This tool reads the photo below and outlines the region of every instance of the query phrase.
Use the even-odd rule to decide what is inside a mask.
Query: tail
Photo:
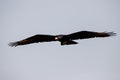
[[[71,40],[69,41],[65,41],[61,42],[61,45],[67,45],[78,44],[77,42]]]

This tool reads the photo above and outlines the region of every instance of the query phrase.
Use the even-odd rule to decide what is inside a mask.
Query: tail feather
[[[67,45],[78,44],[77,42],[70,40],[71,41],[67,41],[61,42],[61,45]]]

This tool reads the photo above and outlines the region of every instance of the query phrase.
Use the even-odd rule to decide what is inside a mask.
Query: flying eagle
[[[63,35],[44,35],[40,34],[36,35],[33,36],[16,42],[11,42],[9,45],[13,47],[14,46],[24,45],[33,43],[44,42],[58,41],[61,42],[61,45],[65,45],[78,44],[77,42],[73,41],[74,40],[81,39],[85,39],[99,37],[106,37],[113,36],[117,33],[111,32],[99,32],[85,31],[78,31],[80,32],[71,33],[73,34]]]

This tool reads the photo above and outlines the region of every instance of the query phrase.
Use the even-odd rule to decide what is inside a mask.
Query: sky
[[[120,21],[120,0],[0,0],[0,37],[0,80],[120,80],[120,57],[119,59],[120,53]],[[51,42],[32,44],[23,46],[15,47],[11,47],[7,45],[11,42],[18,41],[37,34],[49,34],[54,35],[63,34],[67,34],[75,32],[82,31],[82,30],[102,32],[106,31],[107,32],[114,32],[118,35],[111,37],[103,38],[99,38],[80,40],[76,41],[80,44],[75,45],[71,45],[61,46],[59,42]]]

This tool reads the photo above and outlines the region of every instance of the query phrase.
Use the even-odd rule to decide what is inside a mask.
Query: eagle
[[[19,41],[9,43],[9,46],[13,47],[13,46],[17,47],[15,46],[25,45],[33,43],[44,42],[58,41],[62,44],[60,45],[68,45],[77,44],[79,43],[73,40],[82,39],[96,38],[99,37],[108,37],[116,35],[116,33],[112,32],[100,32],[86,31],[80,31],[78,32],[77,32],[65,35],[61,34],[63,35],[52,35],[38,34],[27,38]]]

